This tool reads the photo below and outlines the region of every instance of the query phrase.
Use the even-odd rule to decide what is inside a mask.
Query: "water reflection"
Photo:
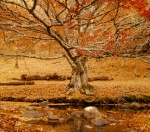
[[[61,109],[59,108],[54,108],[55,114],[62,115],[60,116],[61,120],[63,117],[63,121],[57,120],[30,120],[25,123],[32,124],[36,124],[42,126],[46,132],[52,132],[50,131],[59,132],[125,132],[130,131],[128,132],[134,131],[132,132],[141,131],[146,132],[150,131],[150,125],[149,121],[150,117],[150,112],[149,110],[137,111],[128,109],[124,109],[113,107],[104,107],[100,109],[98,109],[104,116],[105,117],[109,120],[109,124],[104,126],[96,126],[92,124],[91,123],[91,119],[88,119],[84,117],[82,113],[83,109],[82,107],[77,108],[71,107],[61,107]],[[73,112],[79,113],[75,115],[74,115]],[[82,112],[77,112],[77,111],[81,111]]]
[[[86,120],[81,117],[74,117],[73,119],[69,121],[69,123],[71,127],[71,132],[87,132],[87,129],[90,129],[88,130],[93,129],[92,127],[87,120]]]
[[[91,119],[87,119],[83,117],[78,117],[76,116],[74,117],[68,121],[70,125],[71,128],[71,132],[100,132],[102,130],[106,127],[107,127],[107,125],[103,126],[95,126],[91,124]]]

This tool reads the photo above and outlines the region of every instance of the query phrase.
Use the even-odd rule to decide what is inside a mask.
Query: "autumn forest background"
[[[107,128],[102,129],[98,129],[93,126],[86,127],[86,132],[97,132],[101,130],[104,132],[110,131],[115,132],[129,131],[139,132],[137,131],[148,132],[150,129],[150,122],[149,124],[150,115],[149,111],[150,105],[150,17],[150,1],[148,0],[94,0],[46,0],[42,1],[32,0],[21,0],[20,2],[16,0],[1,0],[0,3],[0,132],[16,131],[20,132],[27,131],[40,132],[45,131],[70,132],[79,132],[82,127],[83,120],[79,123],[80,129],[76,129],[75,124],[73,130],[69,123],[70,119],[75,123],[80,117],[81,112],[85,106],[96,106],[104,114],[104,118],[113,118],[113,120]],[[80,111],[77,115],[77,120],[75,120],[73,112]]]

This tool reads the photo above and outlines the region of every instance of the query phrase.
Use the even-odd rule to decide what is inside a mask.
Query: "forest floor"
[[[87,96],[77,93],[68,96],[63,93],[69,82],[69,80],[59,81],[54,80],[48,81],[33,81],[36,83],[33,85],[7,86],[0,86],[0,99],[3,100],[12,99],[12,101],[16,99],[20,100],[31,101],[39,100],[58,99],[62,98],[62,100],[71,99],[71,98],[80,100],[85,99],[91,100],[100,99],[104,103],[111,103],[114,101],[120,101],[124,96],[126,101],[134,102],[135,101],[139,101],[143,99],[143,102],[150,102],[150,65],[138,60],[131,58],[126,59],[119,57],[112,57],[114,58],[100,59],[89,59],[88,65],[88,69],[89,77],[94,77],[107,76],[113,80],[99,81],[94,81],[88,82],[95,88],[91,91],[94,93],[94,96]],[[55,73],[59,75],[70,76],[71,72],[71,69],[66,59],[62,58],[54,60],[48,60],[50,61],[43,60],[20,58],[18,64],[20,68],[15,68],[15,58],[0,58],[0,83],[14,82],[17,81],[12,78],[16,78],[20,79],[22,74],[33,75],[40,75],[42,76],[47,75],[51,75]]]
[[[111,116],[120,122],[108,126],[103,132],[111,131],[114,132],[132,131],[135,132],[148,132],[150,129],[149,118],[150,120],[150,114],[147,108],[142,112],[138,111],[127,111],[126,108],[133,107],[140,108],[139,103],[146,104],[149,108],[150,100],[150,65],[138,60],[131,58],[126,59],[118,57],[112,57],[114,58],[100,59],[89,59],[88,65],[88,69],[89,77],[109,76],[110,80],[102,81],[92,81],[88,82],[95,88],[91,91],[94,93],[94,96],[86,96],[80,93],[76,93],[72,95],[67,95],[63,93],[70,80],[58,81],[33,81],[36,83],[33,85],[22,85],[14,86],[0,85],[0,132],[16,132],[14,131],[23,132],[45,132],[49,132],[53,131],[62,132],[70,132],[70,126],[67,124],[56,126],[52,123],[52,125],[41,125],[37,124],[23,123],[27,121],[31,118],[26,117],[22,117],[22,113],[26,112],[30,112],[33,114],[30,116],[38,116],[42,113],[35,114],[31,111],[37,112],[36,108],[37,109],[43,109],[42,112],[48,109],[31,106],[34,103],[41,102],[47,100],[52,103],[79,103],[79,105],[83,103],[90,105],[90,103],[111,104],[122,104],[126,112],[114,111],[105,111],[105,115]],[[0,83],[6,83],[19,81],[13,78],[20,79],[22,74],[33,75],[51,75],[55,73],[59,75],[67,76],[71,76],[71,69],[66,59],[62,58],[55,60],[48,60],[50,61],[23,58],[19,58],[18,65],[19,63],[19,68],[15,68],[15,58],[0,58]],[[68,107],[65,112],[60,110],[56,112],[57,109],[47,108],[59,114],[66,115],[72,110]],[[39,119],[43,121],[43,118],[37,118]]]

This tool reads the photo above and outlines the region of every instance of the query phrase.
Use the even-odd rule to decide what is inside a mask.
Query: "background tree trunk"
[[[18,56],[16,56],[15,63],[15,68],[19,68],[18,63]]]

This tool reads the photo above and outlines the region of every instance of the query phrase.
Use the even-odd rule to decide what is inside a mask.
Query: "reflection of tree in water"
[[[80,117],[75,117],[69,121],[71,128],[71,132],[84,132],[84,126],[86,123],[84,119]]]
[[[108,125],[100,126],[95,127],[97,126],[92,126],[90,122],[91,122],[91,121],[81,116],[82,117],[78,116],[79,117],[76,116],[74,117],[72,117],[69,121],[70,126],[71,130],[71,132],[101,132],[103,129],[105,131],[104,129],[108,127],[106,126]],[[106,129],[106,131],[106,132],[108,131]]]
[[[76,117],[72,118],[70,121],[69,119],[69,123],[71,127],[71,132],[93,132],[93,129],[88,120],[85,119],[81,117]],[[90,127],[87,127],[88,126]]]

